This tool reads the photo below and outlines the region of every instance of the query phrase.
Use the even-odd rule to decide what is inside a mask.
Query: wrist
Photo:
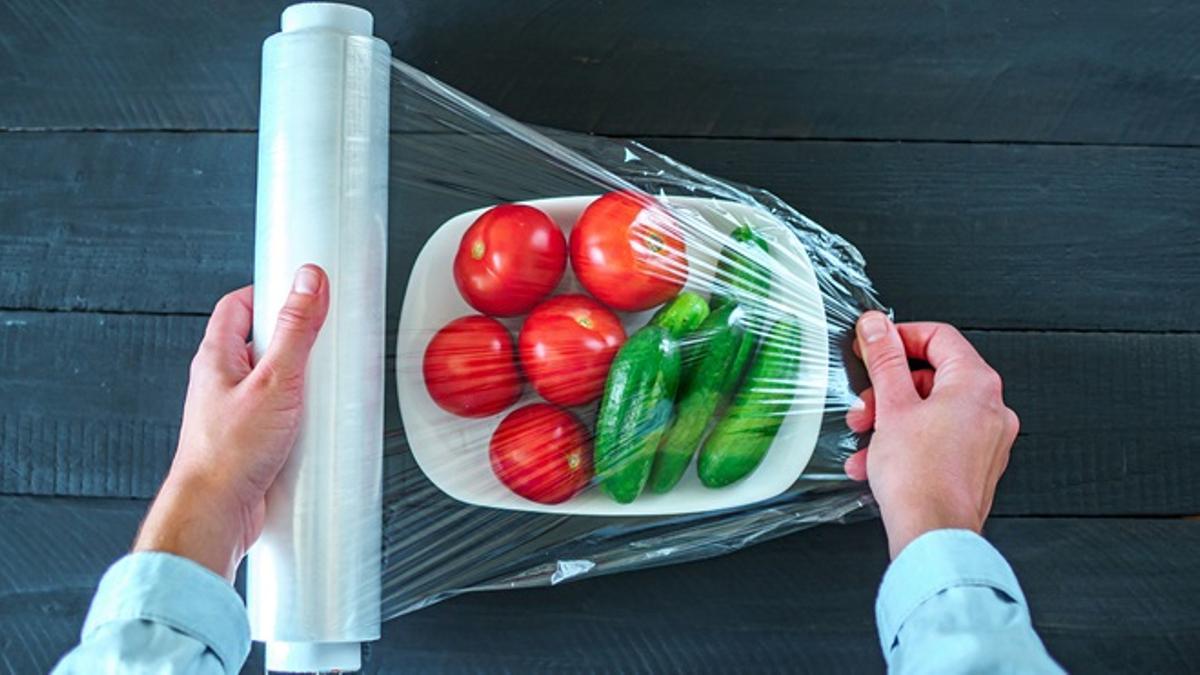
[[[960,529],[980,533],[982,524],[977,516],[970,513],[968,509],[959,508],[934,500],[922,500],[918,502],[888,506],[881,504],[881,513],[888,539],[890,558],[895,559],[908,544],[927,532],[949,529]]]
[[[202,476],[175,476],[169,474],[148,512],[135,540],[133,551],[161,551],[190,559],[231,581],[244,552],[245,530],[242,514],[244,510],[227,490]]]

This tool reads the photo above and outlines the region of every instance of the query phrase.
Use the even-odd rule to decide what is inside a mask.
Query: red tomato
[[[477,311],[496,316],[513,316],[525,313],[550,293],[559,282],[565,269],[567,252],[565,238],[555,223],[544,213],[530,206],[511,204],[493,207],[480,216],[468,229],[461,240],[454,262],[454,278],[461,295]]]
[[[678,294],[686,280],[688,267],[685,248],[677,223],[649,197],[630,192],[612,192],[601,197],[588,206],[572,230],[570,238],[570,258],[575,275],[590,293],[609,306],[623,311],[640,311],[659,305]]]
[[[513,341],[507,329],[498,321],[488,317],[474,315],[455,319],[436,333],[426,348],[423,363],[423,373],[427,389],[435,403],[447,411],[463,417],[484,417],[498,413],[516,402],[522,391],[520,375],[515,358]]]
[[[536,403],[519,408],[508,415],[498,426],[491,439],[489,450],[491,465],[496,476],[516,494],[539,503],[554,504],[566,501],[585,487],[592,478],[592,452],[585,427],[569,412],[545,403]]]
[[[602,393],[610,364],[626,337],[622,324],[615,314],[594,300],[582,294],[571,294],[553,297],[539,305],[525,320],[518,339],[518,349],[522,367],[535,390],[547,401],[563,406],[581,405],[597,399]]]

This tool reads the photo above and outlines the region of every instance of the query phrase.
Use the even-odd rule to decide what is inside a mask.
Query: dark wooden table
[[[524,121],[599,134],[634,137],[711,173],[769,189],[860,247],[883,298],[902,317],[956,322],[999,369],[1023,426],[987,532],[1021,576],[1040,632],[1052,653],[1073,671],[1200,671],[1200,521],[1200,389],[1200,4],[1172,1],[900,2],[520,2],[366,2],[396,55]],[[98,576],[125,548],[171,457],[190,357],[216,297],[251,280],[255,135],[260,41],[274,30],[283,2],[3,2],[0,9],[0,672],[43,672],[73,643]],[[869,522],[820,528],[719,559],[540,590],[464,596],[389,623],[367,662],[370,671],[878,671],[882,666],[872,620],[873,594],[886,562],[881,528]]]

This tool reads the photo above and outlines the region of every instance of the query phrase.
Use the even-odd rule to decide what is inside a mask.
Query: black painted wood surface
[[[712,174],[765,188],[859,246],[879,289],[902,316],[935,317],[971,328],[1161,331],[1200,331],[1200,241],[1195,228],[1200,216],[1194,177],[1200,174],[1200,152],[1194,149],[982,144],[738,141],[702,139],[647,139],[648,144]],[[207,313],[222,292],[251,281],[256,140],[254,134],[172,133],[0,133],[0,171],[7,176],[0,244],[0,302],[4,308],[159,313]],[[404,186],[392,200],[390,248],[392,268],[406,269],[429,234],[445,219],[479,204]]]
[[[522,119],[536,123],[608,134],[813,138],[1032,141],[1185,145],[1200,141],[1200,61],[1193,35],[1200,23],[1200,6],[1172,0],[1061,0],[1008,2],[855,0],[835,3],[756,1],[582,2],[458,0],[411,2],[361,2],[376,14],[376,33],[391,44],[395,55]],[[248,129],[256,126],[260,42],[275,29],[284,0],[113,4],[74,0],[39,2],[0,2],[0,23],[6,31],[5,101],[0,102],[0,127],[36,129]]]
[[[1064,333],[991,330],[966,333],[1007,379],[1006,399],[1022,418],[1022,431],[996,501],[997,512],[1012,515],[1154,515],[1200,513],[1200,460],[1185,449],[1200,446],[1200,420],[1190,413],[1199,394],[1195,375],[1200,368],[1200,334]],[[170,315],[26,312],[0,312],[0,391],[11,392],[12,400],[0,414],[0,443],[5,450],[0,460],[0,493],[145,498],[152,496],[171,459],[186,382],[188,364],[203,333],[205,317]],[[50,350],[49,345],[70,345],[70,349]]]
[[[571,672],[594,671],[674,672],[874,672],[882,669],[873,624],[872,596],[886,564],[882,528],[875,522],[823,527],[710,561],[587,580],[550,589],[469,594],[391,621],[368,655],[366,672]],[[1072,672],[1187,672],[1200,668],[1200,621],[1193,606],[1200,587],[1193,563],[1200,554],[1200,528],[1185,520],[1034,518],[994,518],[986,532],[1021,577],[1037,627],[1051,653]],[[0,667],[16,672],[44,671],[75,639],[100,571],[124,552],[147,503],[137,500],[0,497]],[[262,672],[255,659],[244,672]]]
[[[901,317],[957,322],[1005,376],[1007,397],[1024,422],[988,533],[1015,566],[1049,650],[1072,670],[1090,672],[1188,672],[1200,669],[1200,522],[1176,517],[1200,512],[1200,424],[1195,413],[1200,364],[1200,107],[1200,5],[1174,1],[916,2],[523,2],[371,0],[378,31],[398,56],[522,120],[574,130],[635,137],[709,173],[765,187],[861,248],[880,293]],[[75,638],[97,577],[125,548],[172,454],[189,358],[217,296],[250,280],[260,42],[274,30],[284,1],[112,3],[0,0],[0,672],[43,672]],[[872,596],[886,562],[878,523],[819,528],[716,560],[531,591],[469,595],[390,622],[368,661],[368,671],[862,672],[882,668],[871,618]],[[392,290],[431,229],[457,207],[409,192],[392,202]]]

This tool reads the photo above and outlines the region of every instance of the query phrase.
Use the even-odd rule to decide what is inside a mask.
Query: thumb
[[[905,347],[900,335],[894,324],[882,312],[870,311],[860,317],[857,325],[858,345],[864,358],[874,391],[877,415],[885,415],[888,409],[900,405],[905,405],[919,400],[908,363]]]
[[[309,354],[327,314],[329,303],[329,281],[324,271],[317,265],[305,265],[297,270],[292,289],[278,315],[274,332],[270,344],[255,369],[258,373],[276,382],[287,382],[301,380],[306,368]]]

